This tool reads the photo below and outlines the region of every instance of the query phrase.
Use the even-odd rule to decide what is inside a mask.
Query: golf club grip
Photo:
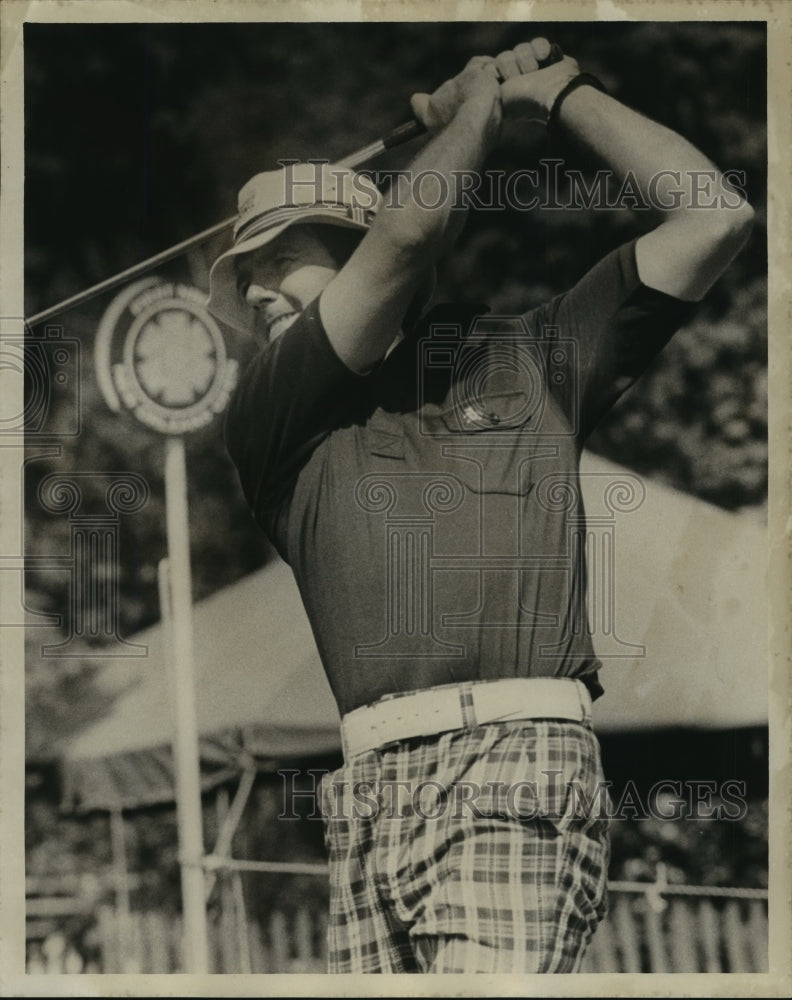
[[[412,119],[393,129],[382,138],[382,143],[383,149],[389,149],[407,142],[425,133],[426,129],[424,125],[416,119]]]
[[[422,135],[426,132],[425,126],[416,119],[412,119],[393,129],[382,138],[382,149],[386,150],[407,142]],[[543,68],[560,61],[564,57],[559,44],[552,43],[548,57],[539,64]]]

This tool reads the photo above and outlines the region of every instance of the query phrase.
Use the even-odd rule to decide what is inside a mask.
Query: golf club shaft
[[[199,233],[86,289],[26,319],[27,325],[32,327],[89,300],[94,297],[142,275],[148,271],[171,260],[204,241],[230,228],[236,220],[234,216]]]
[[[217,224],[78,293],[26,319],[27,326],[33,327],[120,285],[132,280],[177,257],[194,247],[232,227],[238,216],[233,216]],[[375,157],[387,149],[407,142],[426,131],[423,126],[414,120],[395,128],[384,137],[357,150],[337,162],[336,166],[352,169]]]
[[[231,228],[236,220],[236,215],[201,232],[66,299],[26,319],[28,326],[35,326],[94,297],[142,275],[182,254],[193,247]],[[359,149],[336,162],[335,167],[352,169],[376,157],[386,150],[405,143],[425,133],[426,128],[414,118],[393,129],[383,137]],[[558,45],[552,44],[549,56],[540,65],[546,66],[558,61],[563,57]]]
[[[382,138],[338,161],[335,165],[340,168],[354,169],[358,166],[379,155],[386,150],[407,142],[425,133],[426,129],[421,123],[414,119],[395,128]]]

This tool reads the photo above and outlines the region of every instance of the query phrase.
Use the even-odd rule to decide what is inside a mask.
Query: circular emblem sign
[[[220,329],[205,307],[206,296],[197,289],[181,284],[164,283],[156,279],[147,279],[131,285],[115,298],[103,316],[97,334],[95,358],[100,387],[109,406],[116,411],[126,407],[145,425],[165,434],[183,434],[203,427],[225,408],[238,377],[238,363],[228,357]]]

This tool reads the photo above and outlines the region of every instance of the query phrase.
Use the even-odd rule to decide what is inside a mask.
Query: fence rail
[[[730,890],[717,887],[663,886],[664,894],[657,883],[614,883],[610,885],[610,910],[592,939],[580,972],[593,973],[620,972],[766,972],[768,968],[767,943],[768,936],[767,893],[762,890]],[[221,892],[223,905],[210,923],[210,971],[217,973],[325,972],[327,914],[321,909],[300,908],[289,914],[275,910],[263,924],[245,917],[242,899],[233,892],[233,876]],[[120,913],[107,904],[94,909],[97,956],[87,965],[62,934],[28,942],[28,972],[76,972],[169,973],[181,971],[182,920],[155,910]]]
[[[727,972],[768,972],[767,943],[768,937],[767,898],[729,897],[719,892],[705,896],[702,889],[695,895],[676,895],[659,907],[656,896],[646,891],[639,895],[632,889],[625,891],[611,888],[610,893],[610,911],[597,930],[585,955],[581,972]]]

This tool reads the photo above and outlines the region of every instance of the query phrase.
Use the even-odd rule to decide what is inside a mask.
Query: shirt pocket
[[[473,493],[524,496],[531,492],[537,469],[536,459],[543,454],[540,442],[544,402],[537,405],[535,395],[519,388],[484,391],[475,395],[451,392],[444,406],[424,426],[434,437],[435,445],[442,454],[444,467],[454,474]]]
[[[466,395],[452,400],[451,404],[440,413],[440,423],[444,431],[452,433],[498,433],[521,431],[527,428],[532,421],[535,427],[538,415],[536,403],[530,394],[522,390],[490,391],[477,396]]]

